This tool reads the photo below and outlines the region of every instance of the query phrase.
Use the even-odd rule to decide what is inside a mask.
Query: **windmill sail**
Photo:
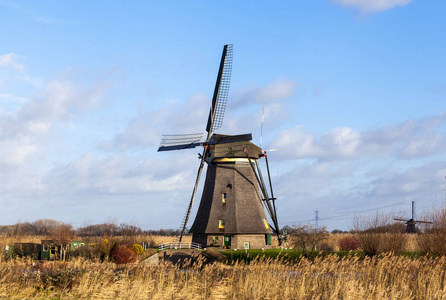
[[[190,134],[170,135],[163,135],[161,141],[158,151],[162,151],[179,150],[183,149],[194,148],[202,143],[200,142],[204,134],[202,133],[198,133],[194,134]]]
[[[232,70],[233,50],[233,45],[225,45],[223,49],[219,70],[214,91],[206,130],[208,133],[206,139],[206,141],[210,139],[213,132],[221,127],[223,122],[229,90]],[[201,145],[202,133],[196,134],[187,134],[163,135],[161,141],[158,151],[166,151],[188,149]]]
[[[225,45],[223,51],[218,74],[213,96],[212,102],[209,115],[208,120],[206,131],[208,132],[207,141],[211,136],[213,132],[221,127],[223,120],[228,96],[230,84],[232,70],[233,50],[233,45]]]

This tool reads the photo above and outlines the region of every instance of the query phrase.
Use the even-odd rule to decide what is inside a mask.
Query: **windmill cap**
[[[209,140],[204,143],[207,145],[213,145],[223,143],[229,143],[243,141],[251,141],[252,139],[252,135],[250,132],[249,134],[233,135],[213,134]]]

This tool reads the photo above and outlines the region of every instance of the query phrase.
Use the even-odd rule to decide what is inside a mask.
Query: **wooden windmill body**
[[[232,135],[225,135],[212,133],[222,125],[229,88],[230,77],[232,68],[232,45],[225,45],[223,52],[207,125],[207,139],[203,142],[199,142],[203,134],[176,135],[164,135],[158,151],[179,150],[203,146],[203,152],[199,157],[201,161],[199,167],[195,184],[186,214],[181,226],[182,230],[180,242],[185,232],[202,171],[205,163],[208,165],[202,197],[195,220],[190,230],[193,235],[192,240],[204,247],[212,246],[230,248],[264,248],[271,245],[271,234],[275,233],[280,238],[275,205],[275,199],[271,190],[271,198],[269,196],[257,161],[266,155],[259,147],[250,142],[252,138],[252,134]],[[272,225],[267,219],[264,208],[268,212]]]
[[[253,248],[263,248],[271,244],[271,232],[262,204],[261,195],[256,178],[251,165],[263,155],[260,148],[248,141],[209,145],[209,151],[210,155],[202,197],[195,220],[189,232],[193,234],[192,241],[205,246],[219,246],[230,247],[238,249],[246,247]],[[215,140],[225,136],[215,135],[211,139]]]

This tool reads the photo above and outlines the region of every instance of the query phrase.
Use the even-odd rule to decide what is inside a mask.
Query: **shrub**
[[[111,251],[116,247],[117,243],[115,240],[105,238],[101,243],[100,242],[99,249],[102,262],[108,260],[111,255]]]
[[[425,233],[417,235],[417,241],[422,252],[443,256],[446,255],[446,209],[445,208],[441,209],[436,209],[431,215],[424,217],[433,223],[429,224],[425,224]]]
[[[347,236],[342,238],[338,241],[339,249],[342,251],[350,251],[357,250],[359,247],[359,245],[357,241],[354,237],[350,236]]]
[[[36,279],[44,289],[54,289],[54,288],[67,291],[71,290],[76,283],[77,276],[79,272],[77,270],[63,269],[46,269],[36,272],[34,275]]]
[[[142,246],[138,244],[133,244],[132,247],[133,252],[138,255],[142,254],[143,252],[144,254],[144,250]]]
[[[127,244],[119,244],[121,245],[117,245],[112,249],[111,254],[112,257],[117,264],[125,264],[133,262],[136,260],[133,250],[131,246]]]
[[[329,252],[333,251],[333,247],[327,242],[320,242],[322,243],[318,244],[317,249],[322,251]]]
[[[371,256],[377,255],[380,252],[391,252],[398,253],[402,251],[406,243],[406,235],[404,232],[404,226],[394,222],[392,215],[381,215],[377,213],[373,216],[365,216],[354,219],[354,229],[359,246],[363,250],[366,255]]]

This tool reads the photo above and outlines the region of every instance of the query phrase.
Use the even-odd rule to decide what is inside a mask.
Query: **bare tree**
[[[71,241],[74,237],[74,231],[72,227],[72,225],[63,223],[53,226],[50,230],[50,239],[56,244],[60,247],[60,254],[62,259],[65,260],[65,258],[66,252],[70,249],[68,249]]]
[[[304,256],[310,256],[315,251],[318,244],[319,243],[327,239],[329,234],[325,226],[317,228],[310,224],[305,225],[296,225],[292,226],[289,230],[289,242],[294,248],[303,249]],[[309,250],[309,252],[306,251]]]

